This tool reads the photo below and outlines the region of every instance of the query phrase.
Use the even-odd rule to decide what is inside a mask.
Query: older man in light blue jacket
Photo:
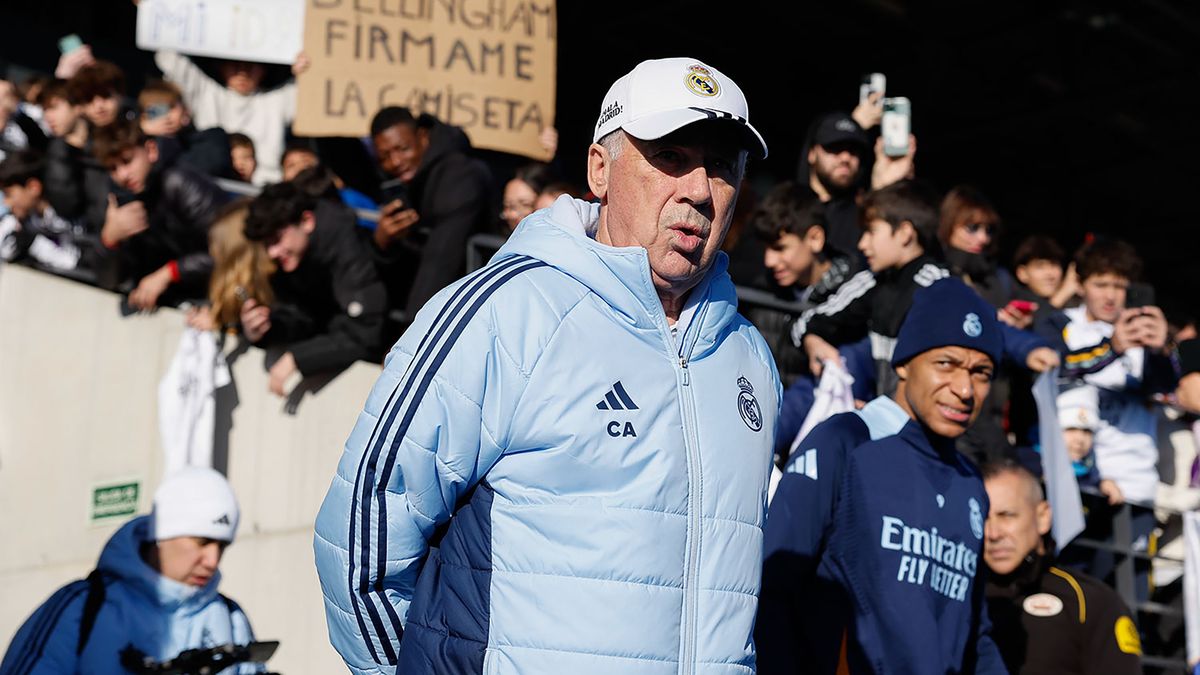
[[[736,297],[720,247],[728,228],[748,156],[765,157],[767,147],[750,123],[746,100],[734,81],[694,58],[645,61],[613,85],[604,100],[588,156],[588,180],[599,206],[565,197],[526,218],[489,265],[436,295],[393,349],[352,433],[316,523],[315,551],[333,643],[354,673],[745,674],[754,671],[752,630],[757,602],[766,496],[780,391],[770,352],[758,332],[736,312]]]

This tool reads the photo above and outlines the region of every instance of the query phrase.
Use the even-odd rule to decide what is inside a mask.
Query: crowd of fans
[[[467,271],[467,240],[479,233],[507,236],[527,216],[565,194],[586,198],[549,164],[531,163],[507,174],[488,167],[460,127],[396,106],[379,110],[362,142],[294,137],[289,129],[296,102],[294,81],[263,90],[264,66],[228,60],[206,70],[181,53],[155,54],[163,78],[149,81],[134,98],[119,67],[94,57],[86,45],[63,56],[53,76],[0,83],[0,259],[27,262],[123,293],[134,311],[190,302],[189,323],[284,351],[270,371],[271,390],[283,396],[288,378],[338,370],[357,360],[377,360],[429,297]],[[1037,234],[1020,241],[1011,260],[1000,259],[1005,230],[1000,208],[974,187],[958,184],[941,195],[915,173],[916,138],[901,157],[887,154],[879,137],[881,98],[873,94],[852,111],[824,114],[810,125],[794,179],[780,183],[759,198],[746,188],[727,247],[735,283],[770,293],[781,302],[742,306],[770,343],[786,388],[776,452],[782,467],[813,406],[822,373],[832,365],[853,375],[853,395],[860,403],[895,391],[896,376],[890,365],[897,333],[917,290],[948,276],[960,277],[991,305],[1006,329],[1004,357],[981,419],[958,444],[976,462],[1017,462],[1039,474],[1041,447],[1030,386],[1037,373],[1060,368],[1059,418],[1080,485],[1093,488],[1111,504],[1135,503],[1135,547],[1149,548],[1160,485],[1159,464],[1196,449],[1172,447],[1170,430],[1189,426],[1200,411],[1195,320],[1190,315],[1167,316],[1156,306],[1136,249],[1117,237],[1098,235],[1077,243]],[[1200,504],[1188,490],[1169,491],[1174,509],[1190,509]],[[246,199],[221,180],[254,185],[256,196]],[[557,133],[548,128],[541,139],[553,155]],[[1175,476],[1173,487],[1195,487],[1192,476]],[[291,70],[300,74],[309,64],[302,54]]]

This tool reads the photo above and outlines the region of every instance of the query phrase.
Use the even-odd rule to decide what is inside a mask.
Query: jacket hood
[[[600,205],[562,195],[550,207],[537,211],[524,219],[495,257],[526,255],[543,261],[571,276],[598,295],[631,325],[644,329],[667,328],[666,318],[652,281],[647,253],[642,247],[612,247],[595,241]],[[685,330],[701,351],[690,352],[698,356],[737,315],[736,291],[727,273],[728,256],[719,251],[709,270],[689,295],[688,305],[695,304],[697,299],[707,300],[696,305],[696,312]]]
[[[469,139],[463,130],[459,127],[438,122],[429,131],[429,144],[427,148],[412,182],[417,183],[442,159],[446,156],[453,153],[466,153],[471,151],[472,147]]]
[[[139,549],[144,542],[150,541],[150,516],[139,516],[125,524],[112,536],[103,549],[97,567],[100,571],[117,577],[149,602],[167,613],[183,612],[190,613],[201,610],[216,597],[221,577],[219,570],[204,587],[196,587],[178,582],[161,575],[140,558]]]

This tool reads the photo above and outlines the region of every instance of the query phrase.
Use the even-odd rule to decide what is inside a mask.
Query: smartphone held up
[[[860,84],[859,95],[859,104],[867,102],[873,94],[877,94],[881,97],[886,93],[886,76],[882,73],[872,73],[864,75]]]
[[[911,103],[907,97],[892,97],[883,99],[883,109],[881,125],[881,132],[883,143],[883,152],[890,157],[903,157],[909,153],[909,137],[911,133]]]

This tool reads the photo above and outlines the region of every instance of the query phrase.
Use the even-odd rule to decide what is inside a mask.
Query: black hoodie
[[[415,176],[408,186],[410,204],[421,217],[407,241],[420,249],[420,261],[406,302],[406,312],[410,320],[433,295],[465,273],[466,242],[470,236],[487,228],[493,217],[490,175],[485,163],[470,155],[471,145],[465,133],[458,127],[436,122],[429,132],[429,144]]]

